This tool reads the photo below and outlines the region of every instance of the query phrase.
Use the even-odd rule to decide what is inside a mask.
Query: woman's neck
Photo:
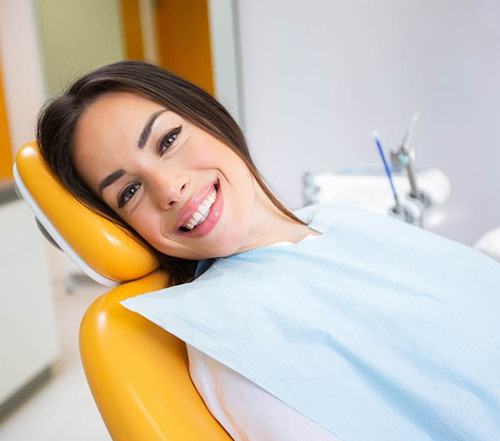
[[[319,236],[321,234],[308,226],[291,219],[280,210],[274,204],[264,192],[257,186],[261,190],[256,193],[256,207],[248,234],[248,240],[237,252],[243,252],[255,248],[262,247],[285,241],[295,243],[299,242],[309,235]]]

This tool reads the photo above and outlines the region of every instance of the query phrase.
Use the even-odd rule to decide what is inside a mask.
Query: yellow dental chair
[[[37,219],[58,245],[93,279],[110,286],[115,285],[110,291],[95,300],[85,313],[80,328],[80,352],[87,380],[101,415],[113,440],[122,441],[223,441],[232,439],[207,409],[190,378],[186,347],[184,342],[119,304],[121,300],[143,293],[160,289],[168,285],[168,275],[159,269],[156,257],[138,240],[115,224],[91,211],[71,196],[49,169],[35,143],[30,143],[20,149],[15,157],[14,176],[18,190],[31,207]]]

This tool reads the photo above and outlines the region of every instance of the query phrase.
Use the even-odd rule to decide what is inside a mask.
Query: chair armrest
[[[80,353],[88,382],[102,417],[114,441],[205,440],[228,441],[232,439],[207,409],[191,380],[189,373],[187,353],[185,343],[139,315],[131,312],[118,303],[122,300],[140,294],[167,287],[168,277],[163,271],[156,271],[141,279],[122,284],[95,300],[85,313],[80,328]]]

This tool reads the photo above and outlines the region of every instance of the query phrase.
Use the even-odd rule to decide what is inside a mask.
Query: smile
[[[220,183],[218,180],[213,186],[209,193],[199,205],[191,217],[177,230],[177,234],[194,238],[197,237],[201,237],[209,233],[215,226],[220,218],[222,213],[223,203],[222,193],[220,187]]]
[[[198,207],[197,210],[189,220],[181,228],[182,231],[191,231],[203,222],[208,216],[211,207],[216,199],[217,193],[216,187],[214,186],[209,194],[201,203]]]

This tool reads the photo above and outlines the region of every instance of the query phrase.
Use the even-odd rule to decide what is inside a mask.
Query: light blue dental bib
[[[194,282],[135,297],[122,302],[125,307],[142,315],[196,348],[238,372],[345,441],[500,440],[500,264],[468,247],[398,221],[349,206],[319,205],[296,211],[297,216],[307,221],[312,216],[310,226],[324,234],[287,246],[264,247],[219,259]]]

